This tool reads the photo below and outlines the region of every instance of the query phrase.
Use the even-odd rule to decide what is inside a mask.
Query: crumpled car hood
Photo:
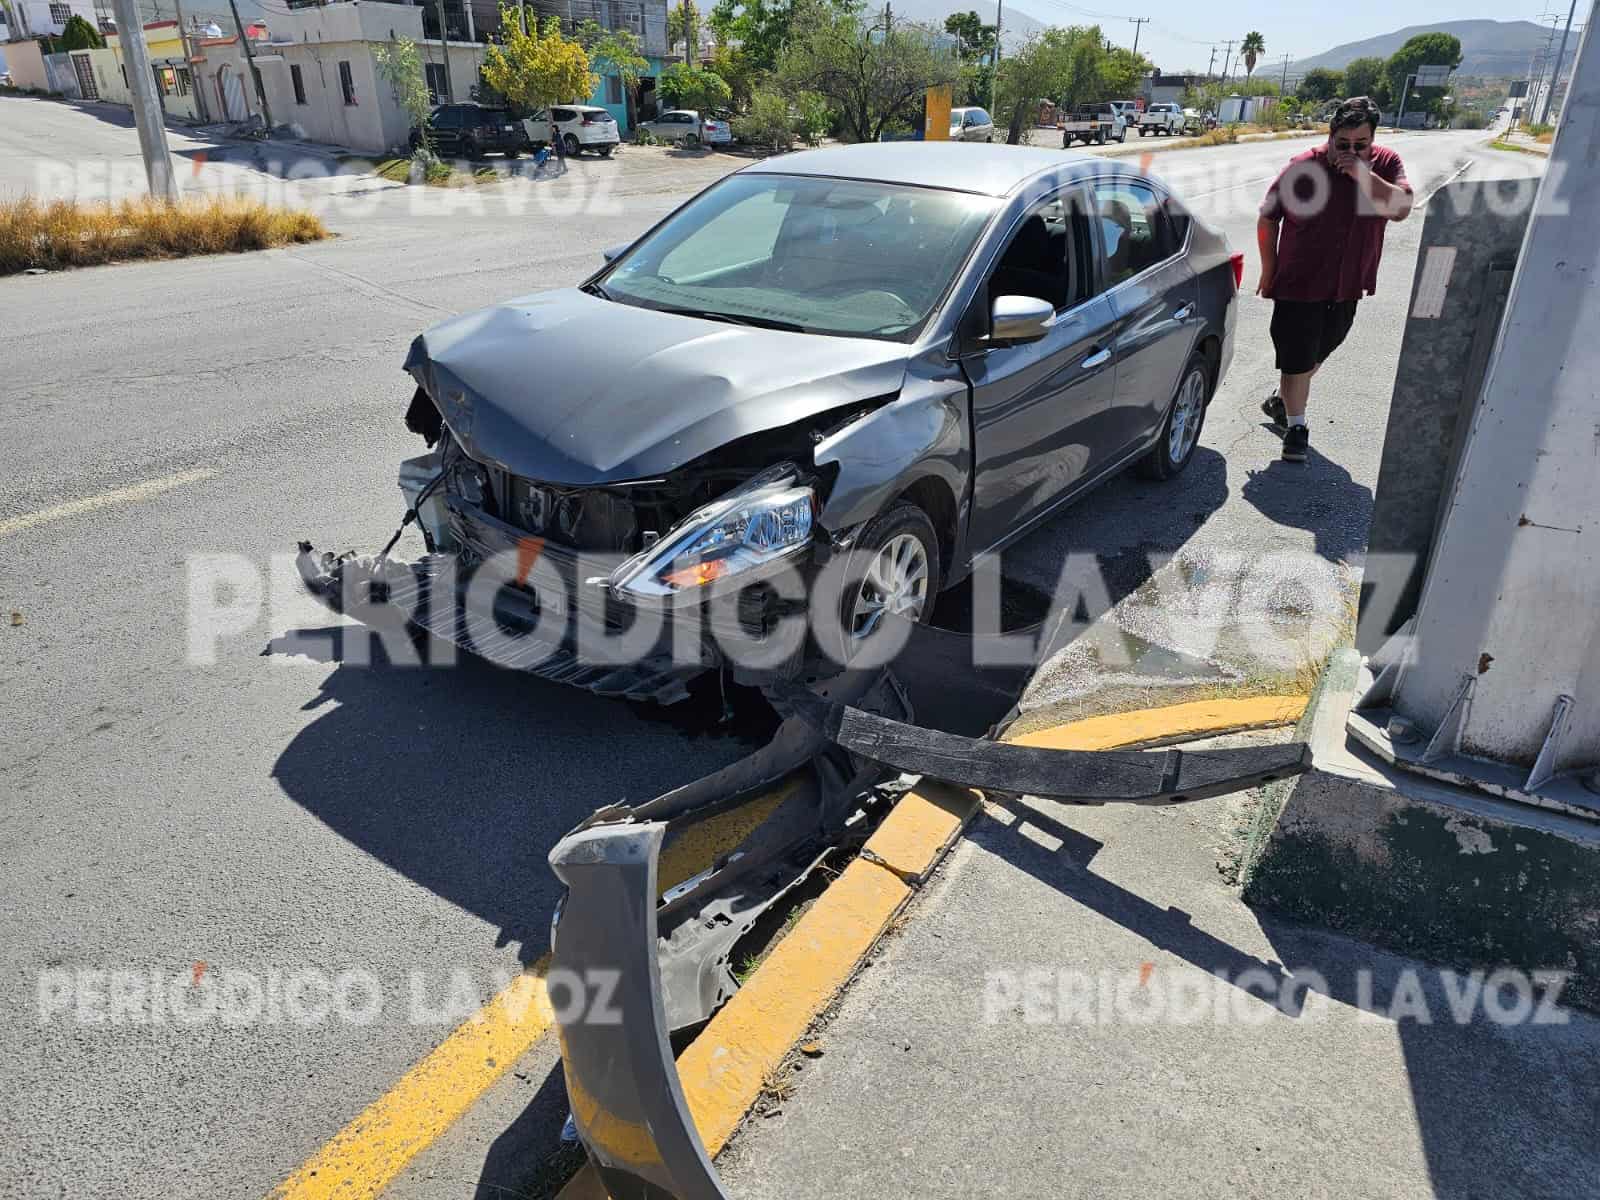
[[[404,367],[429,391],[453,436],[471,456],[520,476],[558,484],[591,485],[660,476],[739,437],[783,426],[831,409],[899,391],[910,347],[900,342],[796,334],[688,317],[606,301],[573,288],[528,295],[442,322],[414,340]]]

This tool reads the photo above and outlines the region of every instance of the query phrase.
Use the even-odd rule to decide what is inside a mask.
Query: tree
[[[416,42],[401,36],[391,46],[379,45],[373,49],[378,75],[389,83],[398,105],[407,116],[413,129],[420,129],[424,149],[429,148],[430,138],[426,120],[433,106]]]
[[[586,100],[595,90],[599,78],[590,72],[590,59],[580,43],[562,35],[559,18],[550,15],[542,25],[535,19],[530,19],[528,32],[522,32],[518,8],[502,4],[500,33],[503,45],[489,45],[482,69],[483,80],[512,104],[526,110],[539,110],[558,103]]]
[[[605,29],[593,20],[586,20],[577,30],[577,40],[587,53],[591,70],[619,77],[625,91],[627,111],[631,122],[636,113],[638,85],[649,67],[638,36],[626,29]]]
[[[1299,86],[1298,94],[1301,98],[1321,102],[1340,97],[1344,94],[1344,76],[1339,72],[1324,68],[1314,68],[1306,73]]]
[[[751,62],[760,70],[773,70],[788,42],[798,0],[719,0],[707,20],[720,45],[736,44],[748,55]]]
[[[1353,59],[1344,69],[1344,92],[1350,96],[1366,95],[1381,107],[1387,107],[1389,94],[1386,70],[1387,60],[1378,56]]]
[[[1241,56],[1246,66],[1247,77],[1252,74],[1259,57],[1265,53],[1266,48],[1263,36],[1259,31],[1251,31],[1244,37],[1240,48]]]
[[[667,15],[667,34],[669,48],[681,42],[685,44],[685,61],[692,64],[698,62],[700,12],[691,0],[670,0]]]
[[[765,75],[742,46],[718,44],[712,50],[708,67],[728,83],[732,93],[734,107],[742,111],[748,109]]]
[[[885,128],[897,123],[911,123],[922,112],[928,87],[955,83],[959,69],[953,56],[936,48],[934,31],[922,25],[897,23],[885,31],[882,22],[864,19],[864,6],[852,3],[808,4],[796,12],[789,41],[779,68],[779,82],[788,93],[810,90],[822,95],[839,115],[842,137],[853,142],[877,141]]]
[[[995,45],[995,27],[983,23],[976,10],[948,15],[944,23],[944,31],[956,37],[960,56],[965,61],[981,61],[992,56]]]
[[[86,50],[103,48],[105,43],[98,31],[81,15],[73,14],[65,24],[59,40],[63,50]]]
[[[713,111],[728,107],[732,99],[731,89],[724,79],[711,70],[674,62],[659,75],[657,91],[670,107],[696,110],[704,116]]]
[[[1454,68],[1460,65],[1462,58],[1460,40],[1454,36],[1439,31],[1412,36],[1387,62],[1386,71],[1392,101],[1398,109],[1409,77],[1421,66],[1440,65]],[[1442,87],[1418,89],[1419,99],[1415,102],[1406,102],[1406,110],[1437,110],[1445,93]]]

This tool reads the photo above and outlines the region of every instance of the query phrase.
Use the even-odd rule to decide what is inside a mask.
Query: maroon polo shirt
[[[1355,301],[1375,292],[1387,218],[1375,214],[1370,203],[1360,194],[1355,181],[1329,164],[1329,146],[1325,143],[1292,158],[1268,190],[1259,212],[1262,217],[1281,221],[1276,272],[1268,297],[1277,300],[1322,302]],[[1399,155],[1384,147],[1374,145],[1369,164],[1375,176],[1411,192]]]

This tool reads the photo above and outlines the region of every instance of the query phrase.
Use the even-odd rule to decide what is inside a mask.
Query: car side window
[[[459,113],[454,108],[442,108],[436,113],[433,124],[436,129],[456,129],[460,127]]]
[[[1034,206],[1016,227],[989,278],[988,303],[1002,295],[1023,295],[1045,300],[1059,311],[1083,302],[1091,296],[1089,264],[1091,244],[1083,194],[1076,189],[1059,193]]]
[[[1131,180],[1098,181],[1094,186],[1101,240],[1101,251],[1106,287],[1113,287],[1171,256],[1176,250],[1155,192],[1147,185]]]

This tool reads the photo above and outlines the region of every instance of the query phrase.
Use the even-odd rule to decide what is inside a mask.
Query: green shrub
[[[831,128],[833,117],[826,98],[816,92],[804,91],[799,94],[796,104],[796,115],[793,125],[794,134],[808,145],[814,147],[820,144]]]
[[[749,111],[733,120],[733,132],[741,141],[776,153],[786,151],[792,147],[796,120],[785,97],[777,92],[761,88],[753,94]]]

